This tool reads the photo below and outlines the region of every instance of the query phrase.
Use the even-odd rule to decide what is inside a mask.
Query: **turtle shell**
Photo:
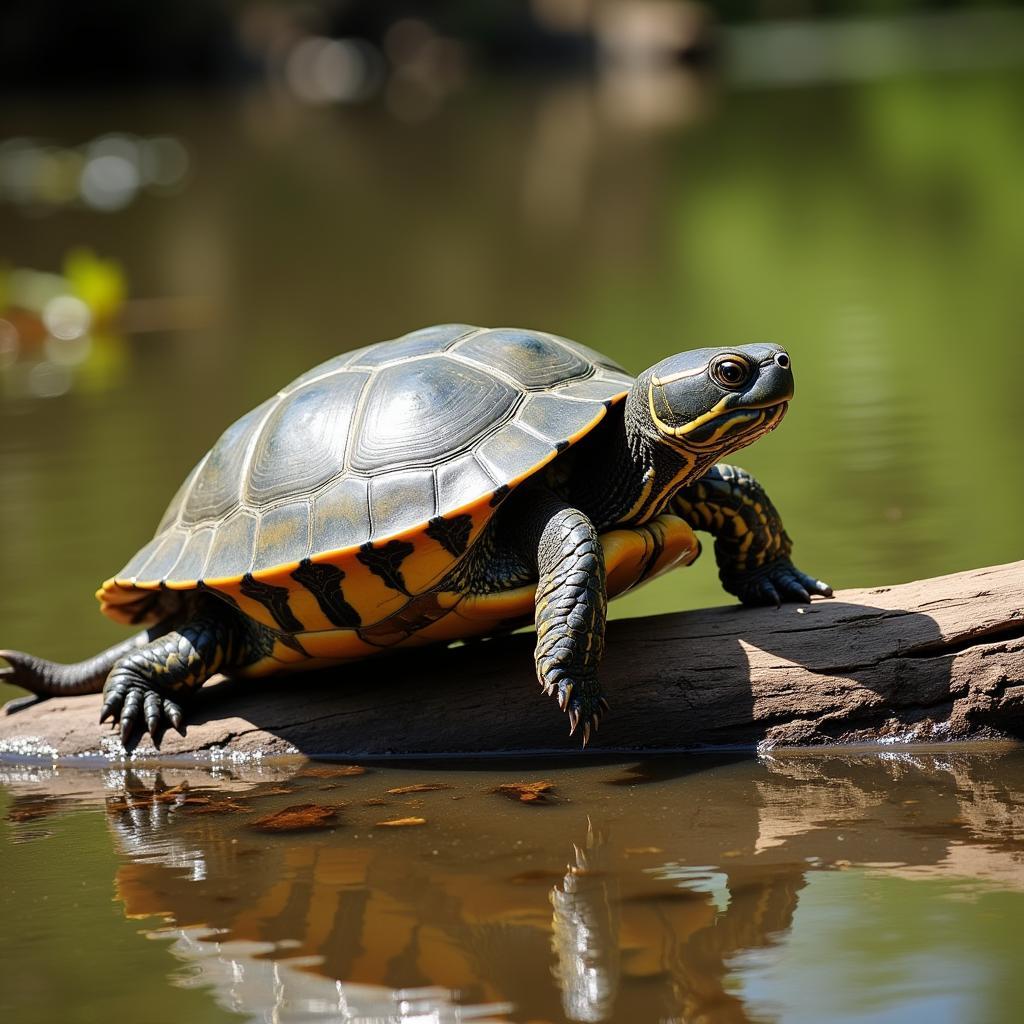
[[[594,428],[613,404],[623,399],[633,379],[613,361],[568,339],[532,331],[443,324],[340,355],[309,371],[230,426],[184,481],[168,508],[155,535],[98,594],[105,613],[120,621],[143,622],[160,616],[151,591],[211,588],[274,628],[291,633],[379,621],[439,580],[471,545],[502,500],[516,486]],[[336,583],[347,576],[344,601]]]

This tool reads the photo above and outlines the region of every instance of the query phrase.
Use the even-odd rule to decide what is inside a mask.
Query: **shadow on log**
[[[613,708],[586,753],[836,744],[913,743],[1024,736],[1024,561],[896,586],[838,592],[834,600],[756,610],[728,607],[611,622],[602,679]],[[166,734],[161,755],[203,754],[223,748],[232,754],[344,756],[573,752],[579,744],[567,736],[568,721],[538,689],[532,666],[533,635],[520,634],[447,650],[423,649],[339,668],[256,681],[221,681],[203,689],[192,707],[187,737]],[[96,723],[101,698],[96,695],[50,700],[0,720],[0,752],[9,758],[123,754],[119,740]],[[155,754],[147,738],[135,756]]]

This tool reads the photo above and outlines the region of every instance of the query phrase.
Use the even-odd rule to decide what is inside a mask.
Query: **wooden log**
[[[1024,561],[900,585],[839,592],[835,599],[754,611],[735,606],[611,622],[602,680],[613,708],[585,753],[709,748],[912,743],[1024,736],[1024,565]],[[278,755],[359,756],[558,752],[580,756],[578,739],[569,739],[567,720],[536,686],[531,659],[533,635],[519,634],[446,650],[426,648],[338,668],[259,681],[225,680],[204,687],[193,705],[186,738],[167,733],[159,754],[241,758]],[[0,719],[0,754],[8,758],[61,758],[79,755],[124,756],[119,740],[97,723],[99,696],[54,699]],[[157,755],[147,736],[134,755],[145,758]]]

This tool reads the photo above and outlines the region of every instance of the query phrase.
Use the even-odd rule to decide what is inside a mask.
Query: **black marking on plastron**
[[[495,507],[501,503],[506,498],[510,491],[509,485],[505,484],[497,488],[492,495],[489,503],[491,507]]]
[[[304,627],[294,614],[288,603],[288,589],[256,580],[251,573],[247,573],[243,578],[240,590],[242,594],[262,604],[267,608],[275,622],[284,630],[292,633],[302,631]]]
[[[459,557],[466,551],[472,527],[472,516],[466,512],[449,518],[441,516],[430,519],[425,531],[427,535],[440,543],[442,547],[454,556]]]
[[[301,561],[298,568],[291,574],[293,578],[312,593],[325,617],[333,624],[340,627],[358,627],[361,623],[361,617],[357,610],[345,600],[341,585],[346,574],[339,568],[331,564],[314,563],[308,558]]]
[[[414,550],[414,546],[408,542],[393,540],[377,548],[369,542],[362,546],[356,557],[363,564],[373,573],[379,577],[390,587],[410,597],[400,568],[402,563]]]

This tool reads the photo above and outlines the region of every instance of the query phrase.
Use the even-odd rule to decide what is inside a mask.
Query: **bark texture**
[[[896,586],[839,592],[834,600],[756,610],[729,607],[611,622],[601,679],[612,708],[586,753],[694,748],[912,743],[1024,736],[1024,561]],[[533,634],[495,639],[449,650],[425,649],[328,670],[259,681],[224,681],[204,687],[189,711],[187,737],[167,733],[160,755],[269,756],[295,754],[344,756],[562,752],[579,756],[577,739],[568,739],[566,720],[539,691],[532,663]],[[100,695],[53,699],[0,720],[0,755],[10,759],[124,755],[118,739],[97,724]],[[147,736],[134,756],[155,756]]]

